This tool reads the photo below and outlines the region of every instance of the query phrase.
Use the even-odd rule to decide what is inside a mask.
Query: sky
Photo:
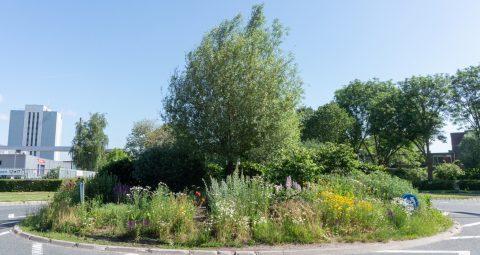
[[[278,0],[266,1],[123,1],[119,0],[51,1],[14,1],[0,0],[0,144],[7,144],[9,112],[14,109],[23,109],[25,104],[43,104],[63,114],[62,145],[70,145],[74,134],[74,123],[94,112],[105,113],[109,124],[106,130],[110,148],[123,147],[134,122],[144,119],[159,119],[170,78],[174,71],[184,67],[186,54],[198,46],[204,34],[224,20],[229,19],[240,13],[248,20],[252,5],[264,3],[266,16],[270,22],[277,17],[289,30],[289,35],[281,48],[293,54],[305,85],[303,104],[315,108],[332,100],[335,91],[355,79],[367,80],[375,77],[384,80],[399,81],[411,76],[444,73],[453,74],[456,70],[480,63],[480,1],[455,0],[349,1],[309,1],[305,0],[287,1]],[[434,143],[433,151],[439,152],[451,149],[450,144]],[[458,131],[458,127],[448,123],[444,132]]]

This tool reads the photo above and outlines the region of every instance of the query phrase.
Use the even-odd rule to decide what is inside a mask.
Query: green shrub
[[[443,164],[437,165],[434,172],[435,177],[442,180],[455,180],[460,179],[458,178],[462,176],[466,173],[458,166],[454,164],[445,163]]]
[[[469,168],[471,169],[467,169],[463,172],[465,172],[465,175],[461,176],[461,179],[472,180],[480,180],[480,168]]]
[[[59,179],[38,179],[34,180],[18,179],[0,179],[0,192],[23,192],[46,191],[55,191],[59,188],[63,181]]]
[[[357,156],[351,147],[345,144],[325,143],[317,144],[311,143],[307,145],[312,151],[313,160],[320,168],[324,170],[324,173],[332,173],[347,174],[359,168],[359,164]]]
[[[43,177],[42,175],[42,179],[59,179],[59,175],[60,167],[56,168],[54,168],[49,170]]]
[[[133,186],[138,185],[138,181],[133,178],[133,173],[135,169],[135,166],[133,161],[129,158],[123,158],[123,159],[112,161],[104,166],[100,169],[99,173],[108,173],[108,174],[116,176],[119,182],[126,185]]]
[[[426,168],[401,168],[394,171],[393,174],[394,175],[400,178],[411,181],[412,182],[418,182],[422,181],[427,180],[428,176],[428,173]]]
[[[321,176],[318,182],[326,188],[329,188],[339,194],[344,195],[352,194],[359,199],[373,198],[388,201],[396,197],[400,197],[406,193],[417,193],[410,182],[391,175],[385,172],[375,172],[368,175],[358,171],[356,171],[347,176],[333,175],[329,175]]]
[[[426,180],[418,182],[414,182],[413,185],[420,190],[453,190],[456,185],[457,182],[452,180],[435,180],[431,181]]]
[[[387,170],[384,166],[380,165],[378,165],[368,162],[359,162],[358,169],[359,170],[367,174],[379,171],[382,172],[388,171]]]
[[[108,173],[104,172],[105,173],[97,173],[94,177],[85,179],[85,198],[90,200],[95,199],[100,199],[103,203],[107,203],[114,202],[115,200],[114,188],[118,181],[117,177]]]
[[[138,180],[142,186],[156,187],[161,182],[167,184],[170,189],[174,191],[179,191],[193,185],[202,185],[202,179],[205,173],[205,166],[203,157],[195,152],[188,150],[188,148],[177,144],[173,145],[166,144],[159,147],[152,148],[142,153],[135,163],[135,170],[133,173],[134,178]]]
[[[295,149],[284,155],[282,159],[278,162],[269,167],[267,171],[267,175],[270,180],[275,183],[283,183],[289,175],[293,180],[302,183],[311,181],[323,171],[323,168],[317,165],[313,158],[314,156],[312,150],[302,147]]]

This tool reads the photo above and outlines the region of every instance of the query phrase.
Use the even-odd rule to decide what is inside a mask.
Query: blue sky
[[[7,144],[9,110],[23,108],[25,104],[44,104],[64,114],[63,144],[70,145],[74,131],[74,122],[92,112],[106,113],[109,125],[106,131],[110,139],[110,147],[122,147],[134,121],[159,118],[169,79],[175,68],[183,68],[186,53],[198,45],[203,35],[222,21],[241,12],[248,19],[251,6],[257,3],[265,3],[265,12],[270,21],[277,17],[291,31],[283,47],[295,55],[305,86],[304,104],[313,107],[329,102],[333,97],[334,91],[356,78],[365,80],[375,77],[397,81],[413,75],[455,72],[459,68],[480,64],[480,1],[453,0],[351,1],[154,1],[0,1],[0,144]],[[446,151],[451,146],[436,143],[434,151]],[[455,131],[456,127],[449,125],[445,131]]]

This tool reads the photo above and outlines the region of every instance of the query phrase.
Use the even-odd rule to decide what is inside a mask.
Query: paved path
[[[390,244],[378,245],[361,245],[352,251],[351,247],[345,251],[310,250],[287,252],[278,251],[271,254],[362,254],[371,254],[380,255],[395,254],[399,255],[406,254],[436,254],[441,255],[448,254],[469,255],[480,254],[480,200],[435,200],[433,205],[446,212],[463,226],[462,232],[448,239],[432,243],[425,245],[419,244],[414,247],[399,249],[398,245],[392,246]],[[41,255],[45,254],[52,255],[68,254],[75,255],[116,255],[120,254],[133,255],[138,253],[122,253],[76,248],[71,248],[49,244],[35,242],[18,237],[10,232],[11,228],[21,220],[28,213],[36,210],[40,207],[29,205],[2,205],[0,208],[0,255],[9,255],[13,254],[26,255]]]

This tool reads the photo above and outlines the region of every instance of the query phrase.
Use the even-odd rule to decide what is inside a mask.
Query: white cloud
[[[3,97],[0,93],[0,104],[3,100]]]
[[[8,119],[7,115],[0,113],[0,121],[7,121]]]

